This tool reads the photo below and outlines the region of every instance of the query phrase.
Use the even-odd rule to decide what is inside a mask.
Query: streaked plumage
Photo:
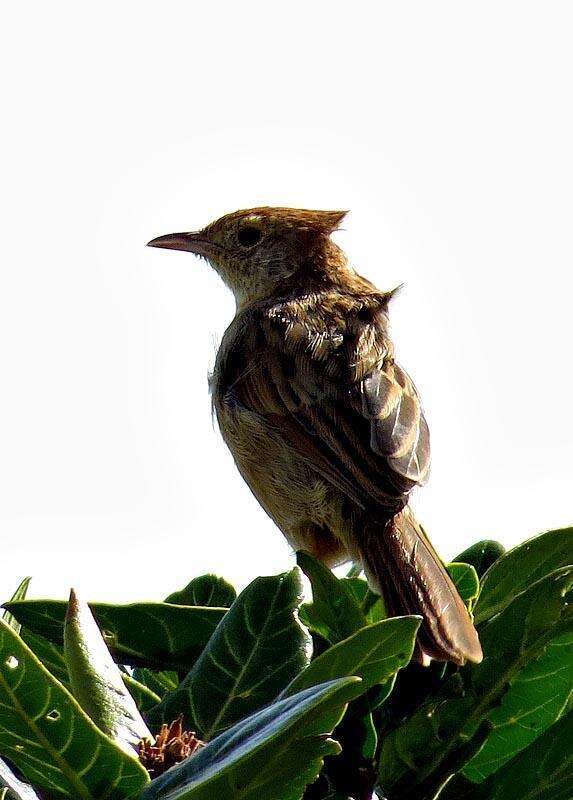
[[[349,559],[362,564],[372,585],[384,594],[392,613],[419,613],[424,619],[419,639],[421,652],[429,657],[461,663],[481,660],[481,649],[473,624],[449,577],[407,505],[411,490],[427,480],[430,460],[429,431],[416,390],[407,373],[394,361],[394,349],[388,333],[388,306],[393,293],[379,291],[350,267],[345,256],[329,237],[345,214],[287,209],[258,208],[227,215],[197,234],[178,234],[153,240],[152,245],[192,250],[206,256],[236,294],[238,312],[222,339],[211,383],[213,402],[221,430],[240,472],[259,501],[295,549],[306,549],[331,567]]]

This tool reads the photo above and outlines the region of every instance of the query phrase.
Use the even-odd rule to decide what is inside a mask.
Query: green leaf
[[[11,601],[23,600],[26,597],[27,591],[32,577],[26,577],[21,582],[12,596]],[[10,626],[16,633],[20,633],[21,626],[9,611],[5,610],[2,616],[3,621]]]
[[[387,614],[383,598],[370,589],[366,580],[356,577],[347,578],[341,578],[341,582],[350,589],[368,623],[375,623],[387,618]]]
[[[438,785],[448,777],[449,764],[460,761],[456,754],[467,749],[469,761],[474,738],[480,737],[484,725],[490,725],[490,713],[497,707],[508,688],[514,684],[522,669],[539,657],[549,644],[572,629],[571,595],[573,586],[573,568],[564,568],[542,579],[517,596],[501,612],[482,627],[480,633],[484,656],[483,663],[466,666],[451,676],[437,693],[431,697],[406,722],[383,738],[380,763],[380,782],[386,792],[397,797],[416,796],[416,788],[423,782]]]
[[[538,659],[525,666],[517,676],[498,707],[493,709],[489,716],[493,729],[484,746],[464,769],[464,774],[473,781],[480,781],[496,770],[535,739],[565,713],[569,702],[573,696],[573,633],[567,633],[551,641]]]
[[[87,604],[79,600],[72,588],[65,622],[64,637],[64,656],[68,669],[73,695],[96,725],[124,750],[135,752],[141,739],[154,740],[141,716],[135,703],[125,686],[122,676],[105,643],[95,620]]]
[[[337,578],[333,572],[305,551],[297,551],[297,563],[310,580],[313,594],[313,602],[302,607],[301,620],[311,629],[333,644],[342,640],[368,624],[366,616],[361,609],[353,591],[345,581]]]
[[[296,613],[302,599],[302,582],[298,569],[282,575],[259,578],[251,583],[239,596],[213,635],[208,645],[187,676],[177,689],[165,697],[160,705],[147,716],[152,725],[171,721],[182,713],[188,727],[192,727],[205,740],[271,701],[308,662],[309,637],[299,622]]]
[[[173,671],[156,671],[145,668],[135,668],[133,671],[133,677],[141,684],[145,686],[161,698],[178,686],[180,682],[177,673]]]
[[[480,585],[478,576],[474,567],[467,563],[453,562],[447,565],[447,569],[454,583],[461,598],[471,611],[473,604],[479,593]]]
[[[411,616],[392,618],[363,628],[317,657],[308,667],[298,674],[283,692],[281,696],[290,696],[304,689],[335,679],[353,675],[362,678],[364,690],[391,681],[399,670],[408,663],[413,652],[416,636],[420,623],[420,618]]]
[[[67,667],[63,654],[63,648],[51,643],[43,637],[30,631],[23,627],[20,632],[20,636],[24,642],[32,651],[41,662],[56,679],[70,691],[71,689]]]
[[[363,690],[358,679],[346,678],[311,688],[275,703],[243,720],[216,738],[191,758],[183,762],[152,782],[142,794],[141,800],[206,800],[217,798],[240,800],[300,800],[305,787],[318,775],[324,756],[339,753],[340,747],[328,737],[343,714],[346,704]]]
[[[439,796],[440,800],[524,800],[571,800],[573,794],[573,713],[569,713],[549,729],[502,768],[480,784],[476,784],[462,776],[455,776],[447,785]]]
[[[94,603],[89,606],[117,663],[171,670],[187,670],[202,651],[219,622],[226,613],[226,609],[182,606],[163,603],[140,603],[121,605]],[[67,604],[61,601],[43,600],[25,600],[6,603],[5,606],[24,627],[58,645],[63,645],[63,628]]]
[[[377,744],[377,735],[371,712],[387,698],[391,691],[398,670],[407,665],[412,655],[420,619],[415,616],[388,619],[366,627],[319,655],[282,693],[281,697],[289,696],[310,686],[317,685],[326,681],[351,675],[361,677],[364,691],[377,687],[350,704],[344,719],[334,733],[344,746],[343,752],[338,758],[330,760],[319,780],[332,788],[349,790],[359,785],[364,785],[368,775],[374,779],[373,761]]]
[[[222,578],[212,574],[208,574],[192,579],[184,589],[170,594],[164,602],[179,605],[229,608],[236,598],[237,594],[233,586]]]
[[[42,636],[30,632],[26,628],[22,628],[20,634],[22,639],[48,670],[61,684],[71,691],[69,675],[62,648],[50,642]],[[134,699],[141,713],[146,712],[160,701],[161,696],[152,690],[149,686],[126,673],[121,672],[122,679]],[[177,684],[176,675],[172,673],[175,677],[175,681],[169,688],[174,688]]]
[[[342,749],[339,754],[326,760],[316,781],[308,787],[303,796],[304,800],[323,800],[337,798],[348,800],[355,798],[372,798],[376,780],[376,772],[374,765],[378,737],[373,721],[372,714],[366,711],[369,705],[368,695],[364,694],[350,703],[340,723],[335,727],[332,736],[340,745]]]
[[[0,787],[5,787],[0,790],[0,800],[29,800],[39,800],[38,796],[30,785],[19,780],[4,761],[0,758]]]
[[[499,612],[518,594],[543,577],[560,568],[573,564],[573,527],[551,531],[531,539],[509,551],[493,564],[483,578],[480,596],[475,608],[475,623],[480,624]]]
[[[71,798],[86,800],[105,797],[109,800],[122,800],[136,795],[149,779],[147,773],[135,756],[125,753],[97,728],[66,689],[57,682],[10,627],[0,620],[0,753],[12,762],[32,784],[53,794]]]
[[[156,706],[161,701],[161,696],[152,691],[148,686],[142,683],[127,673],[122,671],[121,676],[125,686],[134,700],[140,713],[144,714]]]
[[[480,578],[491,566],[496,561],[505,553],[505,548],[499,542],[492,540],[482,540],[471,546],[456,557],[453,561],[471,564],[475,569]]]

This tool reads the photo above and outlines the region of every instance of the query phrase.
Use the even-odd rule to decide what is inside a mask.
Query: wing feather
[[[428,428],[415,387],[406,373],[394,362],[392,345],[387,332],[386,295],[379,293],[358,297],[331,292],[272,304],[260,304],[243,312],[232,332],[232,346],[223,349],[226,354],[218,368],[218,394],[262,416],[325,477],[363,507],[375,503],[398,508],[412,487],[425,481],[429,469],[430,449]],[[241,350],[242,358],[234,357]]]

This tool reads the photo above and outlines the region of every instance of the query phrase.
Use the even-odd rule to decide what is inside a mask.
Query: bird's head
[[[224,216],[199,231],[164,235],[150,241],[148,246],[188,251],[207,259],[235,295],[238,305],[272,295],[290,278],[303,269],[318,268],[324,257],[345,262],[342,253],[329,238],[345,215],[345,211],[324,211],[262,207],[238,211]]]

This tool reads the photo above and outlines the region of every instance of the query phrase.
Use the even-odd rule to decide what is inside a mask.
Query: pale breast
[[[309,523],[330,528],[332,524],[332,490],[302,458],[285,443],[277,431],[255,413],[233,406],[231,401],[214,398],[214,405],[222,435],[233,456],[240,473],[261,505],[282,531],[293,548],[305,547],[305,541],[300,541],[301,533]]]
[[[293,358],[283,352],[277,352],[269,340],[270,332],[261,325],[256,315],[244,313],[232,322],[222,341],[211,382],[213,404],[221,432],[245,481],[262,506],[279,527],[294,549],[307,549],[331,565],[347,560],[351,539],[352,515],[350,497],[353,492],[352,484],[333,470],[327,446],[298,420],[297,412],[305,401],[301,393],[292,391],[296,383],[291,373],[294,363]],[[348,493],[343,490],[347,483],[349,487]]]

